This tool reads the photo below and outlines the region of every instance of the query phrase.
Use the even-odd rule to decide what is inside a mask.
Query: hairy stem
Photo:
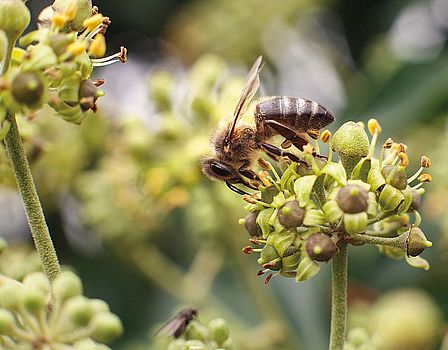
[[[60,266],[58,260],[45,219],[44,215],[35,186],[18,128],[14,114],[8,114],[6,119],[11,124],[10,129],[4,140],[5,142],[7,151],[18,185],[24,207],[35,245],[39,256],[42,263],[44,272],[52,283],[60,271]]]
[[[332,350],[343,350],[346,332],[347,314],[347,273],[348,251],[348,246],[344,244],[341,248],[340,252],[333,257],[332,268],[332,298],[331,321],[331,325],[329,349]]]

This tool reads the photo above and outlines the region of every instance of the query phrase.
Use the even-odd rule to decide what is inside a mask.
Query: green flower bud
[[[50,284],[48,278],[41,272],[32,272],[25,277],[23,281],[23,285],[27,288],[37,288],[45,294],[50,292]]]
[[[252,212],[245,217],[244,221],[244,225],[247,231],[250,235],[252,237],[256,237],[261,235],[262,234],[261,229],[257,223],[258,222],[256,222],[259,211],[254,211],[256,212]]]
[[[149,82],[149,88],[151,96],[151,100],[156,104],[156,108],[160,111],[171,110],[171,96],[172,92],[175,87],[175,78],[172,73],[166,71],[160,70],[152,73]]]
[[[336,197],[336,201],[341,209],[346,213],[353,214],[363,212],[367,210],[368,204],[368,191],[361,187],[356,185],[349,185],[340,189]]]
[[[54,282],[53,287],[53,292],[56,298],[57,298],[61,301],[64,301],[75,296],[81,295],[83,291],[81,280],[73,273],[68,271],[64,271],[58,275]]]
[[[188,340],[196,340],[205,341],[208,337],[208,328],[204,325],[198,322],[191,322],[188,326],[185,333],[185,338]]]
[[[362,213],[350,214],[344,214],[344,227],[345,229],[348,234],[363,233],[365,232],[367,227],[368,217],[366,212],[360,212]]]
[[[94,313],[96,313],[109,312],[110,310],[109,306],[105,301],[98,299],[89,299],[90,308],[92,309]]]
[[[123,327],[121,322],[119,318],[115,315],[111,313],[100,313],[94,317],[92,326],[93,330],[91,336],[94,339],[100,342],[107,343],[113,340],[121,335],[123,331]]]
[[[20,283],[16,281],[12,280],[8,280],[0,289],[0,305],[5,308],[11,310],[17,310],[21,307],[22,297],[21,297],[24,290],[24,286]]]
[[[299,206],[299,203],[295,200],[289,201],[285,203],[283,207],[279,210],[278,215],[278,219],[281,225],[288,229],[298,227],[302,225],[304,218],[305,214],[305,210]]]
[[[350,329],[348,333],[347,338],[350,343],[356,347],[358,347],[366,343],[370,342],[370,338],[368,333],[366,329],[361,327],[357,327],[357,328]]]
[[[8,41],[11,46],[20,36],[24,31],[28,25],[30,21],[30,13],[27,7],[22,0],[0,0],[0,30],[2,30],[7,34]]]
[[[55,0],[52,6],[55,11],[63,13],[69,9],[74,4],[76,7],[76,14],[74,18],[69,22],[69,31],[72,30],[77,32],[81,31],[84,27],[82,26],[84,21],[92,16],[92,4],[91,0]]]
[[[414,257],[419,255],[427,248],[432,246],[432,243],[426,239],[426,237],[423,232],[419,227],[413,227],[410,229],[409,234],[407,241],[407,255],[410,256]]]
[[[215,318],[217,319],[213,319],[208,325],[210,338],[211,337],[220,346],[227,340],[229,336],[230,330],[228,323],[223,319],[219,318]]]
[[[404,167],[396,165],[397,166],[395,166],[385,165],[382,170],[382,174],[384,177],[387,183],[400,190],[404,190],[407,186],[407,176]]]
[[[182,349],[189,350],[207,350],[207,349],[206,345],[202,342],[198,340],[188,340],[187,342],[186,340],[185,347]]]
[[[182,339],[173,339],[168,345],[168,346],[167,350],[186,350],[186,341]]]
[[[46,84],[44,78],[40,74],[32,72],[21,72],[15,76],[12,82],[11,91],[14,98],[17,103],[25,105],[32,108],[39,108],[44,103],[46,92]]]
[[[323,233],[318,233],[311,235],[308,239],[306,243],[306,249],[309,256],[313,260],[321,262],[328,261],[334,256],[338,249],[336,245],[331,238],[327,235]]]
[[[278,195],[279,191],[276,187],[273,185],[261,190],[261,200],[266,203],[272,203],[272,200],[273,202],[275,196]]]
[[[23,306],[28,312],[33,313],[37,313],[42,310],[46,307],[47,294],[43,292],[40,288],[36,287],[31,287],[27,286],[25,287],[21,296]]]
[[[402,192],[391,185],[390,184],[386,184],[381,191],[378,201],[383,210],[388,211],[390,211],[395,210],[404,199]]]
[[[87,326],[94,315],[94,311],[91,306],[87,298],[79,295],[74,297],[67,300],[64,306],[64,314],[69,318],[71,323],[77,326],[82,327]]]
[[[8,336],[14,334],[14,329],[16,326],[14,317],[12,313],[7,310],[3,309],[0,309],[0,335],[4,335]]]
[[[367,156],[370,146],[368,137],[364,129],[359,124],[352,122],[348,122],[344,124],[337,130],[332,139],[332,147],[339,156],[349,178],[354,168],[362,158]]]

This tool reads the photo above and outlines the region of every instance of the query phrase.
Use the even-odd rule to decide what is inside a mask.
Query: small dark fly
[[[189,323],[197,317],[198,313],[197,309],[191,308],[185,308],[178,312],[174,317],[169,320],[156,332],[156,336],[173,336],[177,338],[184,334]]]

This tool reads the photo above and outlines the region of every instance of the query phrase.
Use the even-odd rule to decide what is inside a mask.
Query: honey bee
[[[248,73],[245,84],[233,114],[233,120],[225,125],[218,127],[210,140],[214,157],[207,157],[202,160],[202,169],[205,175],[211,179],[225,181],[228,187],[239,194],[248,194],[234,185],[241,184],[252,189],[257,189],[260,180],[255,172],[250,168],[257,156],[259,151],[263,151],[273,158],[284,157],[296,162],[301,161],[297,156],[283,150],[293,145],[300,150],[308,143],[309,137],[316,139],[320,130],[335,120],[334,115],[327,109],[316,102],[296,97],[278,96],[264,97],[251,104],[252,100],[258,89],[260,84],[259,74],[262,68],[262,56],[259,56]],[[248,109],[253,111],[253,118],[255,125],[240,122]],[[276,135],[281,135],[285,139],[280,148],[268,142]]]
[[[198,313],[197,309],[191,308],[185,308],[178,312],[174,317],[169,320],[156,332],[156,336],[160,336],[164,335],[169,336],[173,336],[177,338],[184,334],[188,325],[191,321],[197,317]]]

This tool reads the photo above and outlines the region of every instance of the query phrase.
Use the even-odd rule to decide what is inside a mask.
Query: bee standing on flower
[[[257,174],[250,168],[260,149],[272,157],[286,157],[295,162],[301,162],[297,156],[283,150],[293,145],[301,150],[308,142],[308,137],[317,138],[319,130],[331,123],[335,119],[332,113],[324,107],[316,102],[296,97],[264,97],[251,104],[251,102],[260,85],[259,74],[262,67],[262,59],[260,55],[249,72],[243,89],[233,115],[233,121],[219,127],[211,139],[214,156],[203,159],[202,164],[203,173],[211,179],[225,181],[228,187],[239,194],[247,193],[234,185],[241,184],[252,189],[256,189],[261,181]],[[285,139],[280,148],[270,143],[270,139],[279,134]],[[246,124],[239,122],[246,116],[251,116],[255,123]]]

